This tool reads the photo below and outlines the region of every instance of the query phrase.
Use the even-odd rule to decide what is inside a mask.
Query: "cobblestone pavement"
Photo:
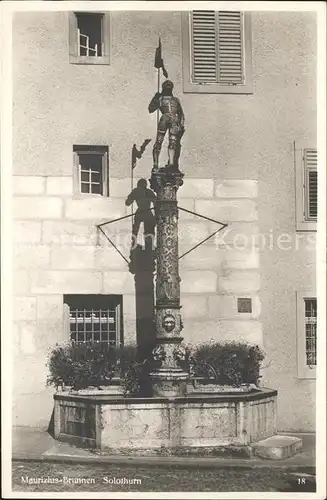
[[[12,489],[16,492],[137,492],[145,491],[150,492],[203,492],[207,491],[216,492],[264,492],[297,491],[302,492],[315,491],[315,480],[313,475],[306,473],[292,473],[284,468],[252,467],[226,467],[218,469],[185,469],[170,467],[162,467],[117,466],[102,464],[73,464],[19,461],[14,461],[12,465]]]

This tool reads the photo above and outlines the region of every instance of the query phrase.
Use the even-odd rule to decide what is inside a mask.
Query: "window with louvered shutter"
[[[192,11],[192,42],[191,51],[193,60],[192,63],[192,78],[194,82],[204,83],[217,82],[232,84],[238,84],[243,83],[243,62],[242,39],[242,14],[238,12]]]
[[[303,144],[299,144],[299,148],[294,142],[294,149],[296,173],[296,227],[297,231],[317,231],[318,200],[318,184],[317,161],[317,149],[312,147],[303,147]]]
[[[195,10],[189,13],[182,13],[183,39],[183,64],[184,92],[225,93],[252,93],[251,70],[251,37],[250,14],[234,11]]]
[[[304,162],[305,178],[304,187],[305,209],[305,219],[309,221],[317,221],[317,203],[318,199],[317,194],[317,150],[313,149],[304,149]]]

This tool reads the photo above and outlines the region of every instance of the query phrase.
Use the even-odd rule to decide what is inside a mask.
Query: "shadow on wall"
[[[155,260],[154,240],[156,220],[153,211],[156,200],[156,196],[154,192],[147,187],[147,181],[144,179],[140,179],[137,185],[128,196],[125,203],[129,207],[134,201],[137,206],[133,222],[129,270],[134,275],[135,285],[136,315],[136,329],[137,343],[143,356],[149,355],[155,345],[156,335],[154,317],[154,282]],[[137,240],[141,225],[143,223],[144,237],[144,246],[137,244]]]

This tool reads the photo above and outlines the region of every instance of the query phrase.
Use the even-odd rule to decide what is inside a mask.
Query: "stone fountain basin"
[[[184,397],[169,398],[165,397],[153,398],[121,397],[96,394],[92,395],[73,395],[67,392],[61,392],[54,395],[54,410],[55,438],[81,447],[94,448],[109,453],[124,453],[148,455],[168,454],[189,454],[200,450],[204,453],[218,454],[219,450],[235,449],[247,455],[253,443],[276,434],[276,406],[277,390],[261,388],[248,393],[218,394],[190,394]]]

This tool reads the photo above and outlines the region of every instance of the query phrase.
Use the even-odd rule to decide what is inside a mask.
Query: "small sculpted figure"
[[[172,167],[178,170],[178,166],[181,146],[180,143],[185,130],[184,126],[185,118],[181,104],[178,98],[173,95],[173,83],[169,80],[165,80],[162,85],[162,93],[158,92],[155,94],[148,107],[149,113],[154,113],[158,108],[162,114],[158,126],[156,141],[153,148],[153,169],[157,171],[159,162],[159,157],[161,149],[167,130],[169,134],[168,157],[168,162],[167,167]]]

